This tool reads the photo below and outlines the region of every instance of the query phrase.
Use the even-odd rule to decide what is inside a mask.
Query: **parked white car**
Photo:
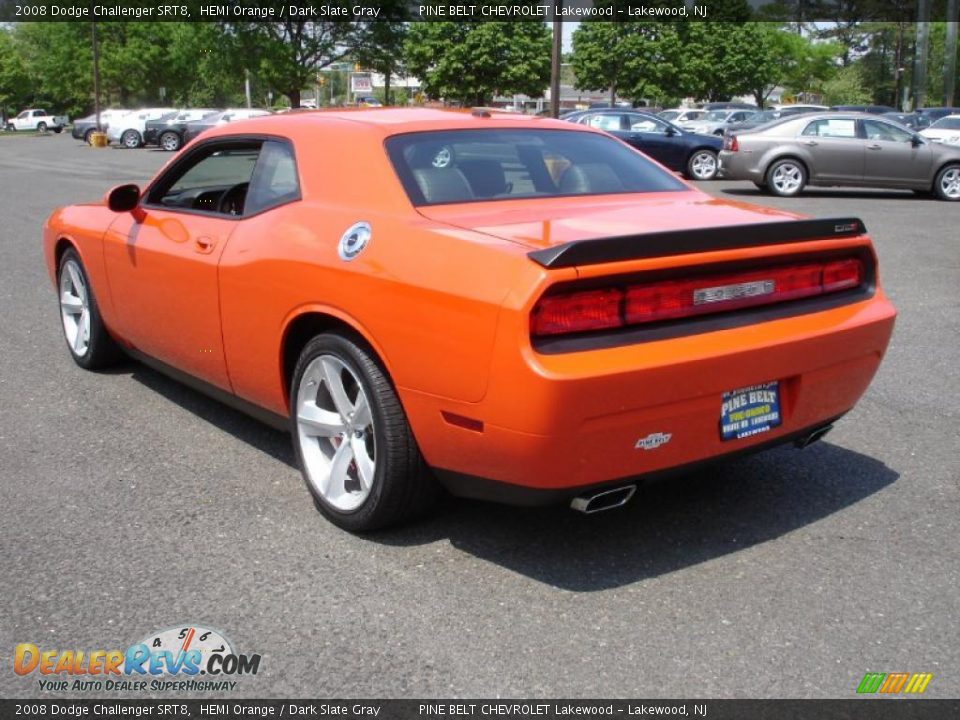
[[[165,115],[177,112],[177,108],[146,108],[129,112],[111,120],[107,127],[108,140],[115,143],[119,143],[128,148],[134,149],[143,146],[143,135],[148,121],[161,118]]]
[[[701,119],[680,124],[681,129],[700,134],[708,134],[723,135],[727,126],[747,121],[756,114],[757,110],[737,109],[719,109],[709,111]]]
[[[677,125],[681,125],[685,123],[692,122],[702,119],[706,115],[707,111],[703,109],[689,108],[676,108],[662,111],[657,115],[661,118]]]
[[[41,132],[52,130],[56,133],[60,133],[69,122],[69,117],[52,115],[43,109],[25,109],[14,118],[7,119],[7,130],[16,131],[29,131],[33,130]]]
[[[954,114],[942,118],[933,123],[928,127],[920,131],[920,134],[934,141],[952,144],[960,144],[960,114]]]

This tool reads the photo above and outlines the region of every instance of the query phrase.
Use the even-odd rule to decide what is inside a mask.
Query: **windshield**
[[[704,118],[704,120],[709,121],[722,121],[732,112],[728,110],[716,110],[708,112]]]
[[[418,205],[583,195],[679,191],[687,189],[679,180],[622,143],[612,138],[588,132],[556,130],[501,129],[497,130],[468,130],[414,133],[390,137],[385,144],[396,171],[412,203]]]
[[[930,127],[932,129],[944,129],[953,130],[960,129],[960,116],[955,117],[945,117],[933,123]]]

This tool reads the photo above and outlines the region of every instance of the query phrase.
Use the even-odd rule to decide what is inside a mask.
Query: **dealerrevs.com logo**
[[[261,658],[259,654],[237,654],[233,645],[221,632],[195,624],[185,624],[152,633],[124,650],[45,649],[31,643],[22,643],[15,646],[13,670],[19,676],[35,676],[42,691],[106,691],[110,692],[215,691],[234,690],[238,683],[233,677],[258,674]]]

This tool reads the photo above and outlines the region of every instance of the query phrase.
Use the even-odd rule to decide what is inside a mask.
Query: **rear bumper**
[[[749,151],[742,151],[732,152],[728,150],[722,150],[719,154],[720,169],[719,174],[723,179],[744,180],[750,180],[756,182],[763,182],[763,169],[758,165],[756,155]]]
[[[604,349],[544,356],[528,350],[496,353],[487,395],[480,403],[457,403],[401,388],[401,397],[426,460],[455,491],[477,496],[478,492],[456,478],[466,476],[563,496],[623,479],[672,471],[741,452],[749,452],[792,440],[850,411],[865,391],[880,364],[893,329],[895,311],[879,290],[868,300],[815,313],[707,333]],[[724,442],[720,437],[720,410],[722,393],[774,380],[779,380],[782,424],[762,434]],[[650,449],[638,448],[638,440],[657,434],[670,435],[669,441]]]
[[[434,469],[434,473],[447,490],[455,496],[511,505],[534,507],[564,502],[580,495],[598,492],[630,484],[664,479],[690,473],[707,466],[760,452],[791,443],[803,444],[804,439],[816,432],[828,429],[840,418],[836,417],[812,427],[802,429],[720,455],[691,463],[635,476],[624,477],[586,486],[559,488],[539,488],[513,484],[441,469]]]

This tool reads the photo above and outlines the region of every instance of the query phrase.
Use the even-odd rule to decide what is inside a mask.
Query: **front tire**
[[[121,137],[121,142],[123,146],[129,149],[136,149],[140,147],[142,143],[140,135],[138,131],[131,129],[124,132]]]
[[[82,263],[76,251],[71,248],[64,252],[60,261],[58,272],[61,318],[65,339],[74,361],[81,367],[88,370],[97,370],[115,363],[122,353],[104,326],[94,294]]]
[[[180,137],[177,133],[170,131],[161,134],[159,138],[159,144],[165,151],[178,151],[182,143]]]
[[[765,178],[768,188],[773,194],[783,197],[792,197],[798,195],[806,185],[807,179],[807,173],[805,167],[799,161],[788,158],[774,162],[769,168]]]
[[[949,201],[956,201],[960,200],[960,164],[954,163],[946,166],[939,171],[934,182],[934,192],[939,199]]]
[[[687,177],[696,180],[707,181],[715,179],[719,170],[719,166],[717,153],[708,149],[701,149],[692,153],[687,163],[686,173]]]
[[[334,524],[349,531],[364,532],[411,520],[428,509],[437,495],[437,485],[429,475],[395,391],[384,371],[368,350],[350,338],[333,332],[315,336],[303,349],[293,374],[290,395],[290,421],[295,451],[304,478],[321,512]]]
[[[86,131],[84,135],[84,140],[88,145],[92,145],[92,137],[96,130],[95,128],[91,128]]]

